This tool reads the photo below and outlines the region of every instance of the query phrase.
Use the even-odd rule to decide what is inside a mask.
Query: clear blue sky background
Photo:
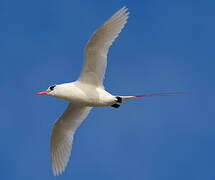
[[[35,1],[23,0],[0,0],[0,72],[1,92],[0,161],[0,179],[33,180],[50,179],[73,180],[84,180],[88,179],[99,180],[129,180],[133,179],[156,180],[215,180],[215,113],[214,108],[215,74],[214,70],[215,62],[214,44],[215,40],[215,2],[208,0],[147,0],[143,1],[137,0],[120,1],[116,0],[101,1],[65,0],[39,0]],[[72,156],[64,174],[56,178],[52,175],[49,156],[49,141],[52,125],[65,108],[68,103],[48,96],[35,96],[35,92],[46,89],[49,85],[72,81],[76,79],[80,72],[83,60],[83,50],[87,41],[96,28],[125,4],[131,13],[128,23],[110,50],[106,78],[104,83],[107,90],[114,94],[129,95],[166,91],[190,91],[192,95],[182,95],[171,97],[151,97],[132,100],[123,104],[118,110],[110,107],[102,108],[95,108],[77,131],[73,147]]]

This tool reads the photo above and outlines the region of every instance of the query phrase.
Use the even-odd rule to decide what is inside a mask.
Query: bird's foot
[[[118,108],[121,106],[118,104],[114,104],[112,105],[111,106],[111,107]]]

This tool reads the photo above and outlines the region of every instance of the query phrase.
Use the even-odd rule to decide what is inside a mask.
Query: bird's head
[[[48,88],[48,89],[44,91],[39,91],[41,92],[36,93],[36,95],[48,94],[49,95],[55,96],[56,94],[56,89],[57,85],[53,85],[49,87]]]

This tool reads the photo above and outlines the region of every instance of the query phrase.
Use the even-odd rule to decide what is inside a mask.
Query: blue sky
[[[71,179],[84,180],[88,179],[119,180],[141,179],[150,180],[211,180],[215,179],[215,145],[214,141],[215,131],[215,113],[214,109],[215,95],[215,74],[214,70],[215,62],[214,44],[215,40],[215,13],[214,8],[215,2],[211,0],[183,0],[179,1],[171,0],[147,0],[143,1],[125,0],[92,1],[46,0],[31,1],[27,0],[0,0],[0,57],[1,103],[0,150],[0,179],[45,180],[58,179],[64,180]],[[151,97],[126,101],[118,110],[110,107],[102,108],[95,108],[77,131],[73,146],[72,156],[64,174],[57,178],[52,175],[49,156],[49,141],[52,125],[65,108],[68,103],[48,96],[35,96],[35,92],[46,89],[49,85],[73,81],[79,76],[83,60],[83,50],[87,41],[92,34],[103,22],[123,5],[127,6],[131,14],[127,24],[109,51],[107,72],[104,84],[107,90],[114,94],[129,95],[167,91],[189,91],[192,95],[182,95],[171,97]]]

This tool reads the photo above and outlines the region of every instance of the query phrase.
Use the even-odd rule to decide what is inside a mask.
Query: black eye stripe
[[[56,85],[52,85],[54,86],[50,86],[49,88],[51,91],[54,90],[54,89]]]

